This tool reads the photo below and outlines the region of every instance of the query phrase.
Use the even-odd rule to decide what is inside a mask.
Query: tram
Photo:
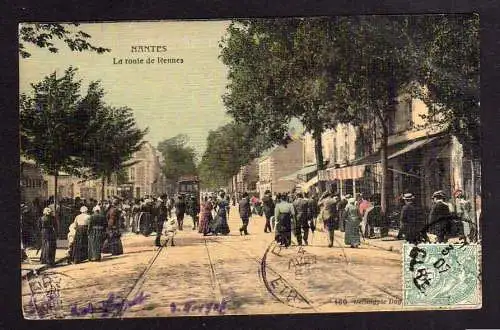
[[[199,202],[200,200],[200,182],[198,176],[193,175],[189,175],[187,176],[181,176],[178,181],[177,184],[177,192],[178,194],[187,195],[194,195]]]

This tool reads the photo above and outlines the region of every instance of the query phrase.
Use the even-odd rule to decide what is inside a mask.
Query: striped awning
[[[339,168],[329,168],[323,171],[320,171],[319,176],[319,180],[327,181],[328,180],[336,180],[334,179],[340,180],[357,179],[362,178],[365,170],[365,165],[356,165],[354,166],[350,166]]]

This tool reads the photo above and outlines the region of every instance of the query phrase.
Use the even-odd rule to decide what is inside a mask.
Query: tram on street
[[[178,194],[189,195],[194,195],[199,202],[200,200],[200,182],[198,176],[193,175],[189,175],[187,176],[181,176],[178,181],[177,184],[177,192]]]

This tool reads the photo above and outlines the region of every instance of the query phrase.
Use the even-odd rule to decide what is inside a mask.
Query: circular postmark
[[[278,262],[276,267],[270,267],[268,263],[273,256],[281,256],[283,249],[273,241],[267,248],[261,261],[260,272],[265,286],[267,290],[274,298],[282,303],[295,308],[304,309],[314,309],[313,304],[301,291],[296,283],[292,283],[288,275],[292,273],[288,272],[284,273],[281,269],[288,269],[285,267],[279,267]],[[309,267],[311,260],[315,260],[315,255],[299,256],[301,255],[290,258],[286,258],[284,262],[288,262],[288,268],[293,267],[296,276],[299,276],[305,272],[307,267]],[[303,253],[296,253],[304,255],[305,250],[298,250]],[[292,249],[286,249],[293,253]],[[307,261],[303,259],[312,259]],[[277,268],[283,268],[278,270]]]
[[[47,271],[39,274],[35,273],[24,278],[22,282],[22,300],[24,316],[28,319],[43,319],[64,318],[64,304],[62,292],[65,288],[69,287],[70,283],[74,282],[73,278],[65,274],[51,271]]]

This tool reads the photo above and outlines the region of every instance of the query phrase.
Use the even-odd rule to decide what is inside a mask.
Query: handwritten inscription
[[[296,278],[306,274],[310,271],[312,265],[317,263],[317,259],[315,255],[308,253],[301,246],[297,252],[298,256],[290,259],[288,265],[288,269],[294,268]]]
[[[44,274],[29,280],[28,283],[31,293],[31,304],[35,310],[38,317],[43,318],[52,313],[58,313],[61,309],[62,303],[60,295],[61,283],[61,277],[53,274]]]
[[[170,309],[171,313],[175,313],[180,312],[188,313],[195,312],[209,314],[213,311],[213,312],[217,312],[220,314],[224,314],[227,307],[227,300],[223,299],[221,302],[217,302],[199,303],[194,300],[190,300],[182,304],[179,305],[173,301],[170,305]]]
[[[121,312],[133,306],[141,304],[150,296],[141,292],[132,299],[133,300],[128,301],[124,299],[117,297],[114,293],[110,293],[107,299],[94,303],[90,302],[80,308],[76,303],[71,306],[71,316],[81,316],[98,314],[102,317],[113,316],[117,316]]]

